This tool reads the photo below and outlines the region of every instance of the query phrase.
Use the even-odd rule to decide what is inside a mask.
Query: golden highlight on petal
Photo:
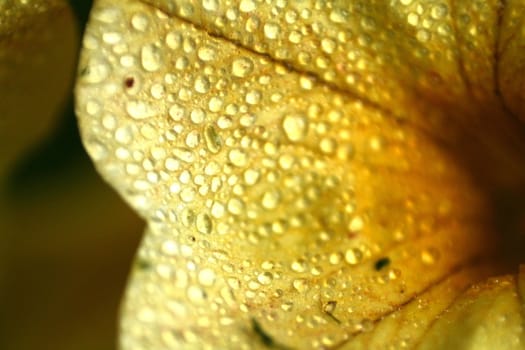
[[[483,298],[496,298],[493,313],[515,312],[504,328],[515,335],[520,313],[515,293],[506,286],[511,277],[478,285],[488,293],[471,292],[470,286],[499,271],[494,259],[501,236],[515,237],[514,225],[504,234],[495,234],[494,223],[502,219],[493,198],[525,184],[521,126],[498,99],[494,51],[499,40],[500,6],[498,1],[446,2],[400,0],[392,2],[274,3],[204,1],[200,3],[171,1],[101,0],[96,3],[85,35],[77,88],[77,112],[85,145],[101,174],[149,222],[123,305],[121,348],[126,349],[151,348],[270,348],[321,349],[409,347],[424,346],[448,324],[443,316],[450,308],[450,321],[462,322],[461,309],[475,314],[463,329],[475,329]],[[467,344],[480,344],[474,335]]]

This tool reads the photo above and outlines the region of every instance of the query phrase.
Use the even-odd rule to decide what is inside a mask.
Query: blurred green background
[[[22,158],[8,177],[6,208],[4,208],[8,223],[1,231],[0,267],[0,350],[39,349],[105,350],[116,348],[119,305],[133,256],[141,236],[143,224],[96,173],[81,144],[74,114],[73,97],[71,93],[62,111],[59,123],[47,137]],[[71,1],[70,4],[78,21],[81,35],[88,17],[91,1]]]

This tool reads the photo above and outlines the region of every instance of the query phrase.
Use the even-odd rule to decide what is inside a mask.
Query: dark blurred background
[[[124,290],[128,272],[143,229],[143,224],[96,173],[81,144],[74,114],[73,96],[71,94],[61,115],[60,122],[51,134],[22,159],[8,178],[8,232],[2,233],[6,245],[2,259],[4,278],[0,280],[0,350],[44,349],[107,350],[116,348],[119,304]],[[81,36],[87,20],[92,1],[69,0],[79,23]]]

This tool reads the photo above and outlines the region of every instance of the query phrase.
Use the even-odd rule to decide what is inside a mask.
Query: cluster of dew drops
[[[166,313],[166,300],[155,295],[162,286],[171,295],[172,323],[196,311],[198,321],[179,335],[185,341],[198,336],[198,329],[231,326],[237,323],[228,310],[233,309],[271,321],[286,319],[313,329],[333,323],[331,330],[363,331],[372,327],[369,319],[353,319],[354,307],[342,309],[336,302],[349,293],[362,294],[363,290],[352,282],[351,269],[365,262],[372,272],[366,280],[381,284],[400,279],[401,273],[386,257],[381,257],[382,248],[366,238],[368,215],[355,201],[355,173],[370,171],[362,164],[365,157],[381,157],[385,135],[378,131],[354,142],[354,129],[380,120],[379,112],[367,109],[362,104],[319,85],[315,76],[295,72],[263,55],[237,48],[233,44],[206,34],[184,21],[175,21],[162,12],[136,4],[125,10],[110,6],[97,8],[92,15],[92,23],[84,39],[84,66],[80,65],[80,80],[86,95],[80,106],[86,146],[101,171],[149,222],[149,230],[138,256],[140,276],[132,280],[130,289],[139,288],[143,293],[131,301],[129,307],[141,322],[150,324]],[[439,258],[439,252],[430,248],[421,253],[421,263],[432,266]],[[283,30],[275,24],[262,25],[262,35],[272,41]],[[328,346],[345,339],[326,333],[313,344]],[[226,21],[252,9],[251,1],[242,1],[236,15],[226,12]],[[322,39],[320,46],[328,55],[339,47],[334,40]],[[300,13],[290,10],[284,15],[287,23],[309,15],[305,9]],[[298,44],[300,33],[291,31],[287,37],[291,44]],[[399,229],[392,234],[392,240],[399,243],[406,238]],[[210,309],[218,315],[216,320],[206,319]],[[215,1],[203,1],[204,8],[214,8]],[[329,17],[338,23],[340,14],[333,12]],[[275,307],[264,309],[269,300],[275,301]],[[369,115],[361,121],[349,115]],[[360,149],[365,155],[358,163]],[[349,33],[340,33],[340,42]],[[185,300],[193,304],[191,313]],[[170,342],[179,339],[171,333]],[[138,279],[143,285],[133,287]]]

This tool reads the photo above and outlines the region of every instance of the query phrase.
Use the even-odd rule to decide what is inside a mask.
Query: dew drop
[[[185,109],[181,106],[178,104],[173,104],[169,109],[168,113],[171,118],[176,121],[181,121],[183,118],[185,113]]]
[[[223,103],[223,99],[219,97],[215,96],[209,100],[208,107],[211,112],[218,112],[222,109]]]
[[[219,8],[219,2],[216,0],[203,0],[202,3],[204,9],[208,11],[213,12],[217,11]]]
[[[261,204],[264,208],[269,210],[277,208],[278,205],[281,199],[281,194],[279,190],[272,190],[264,193],[262,199]]]
[[[88,61],[87,66],[81,70],[80,74],[82,80],[88,83],[99,83],[103,81],[107,78],[110,73],[110,67],[108,63],[104,59],[100,58],[93,58]]]
[[[131,23],[133,28],[139,31],[143,32],[147,30],[149,24],[149,20],[147,16],[142,13],[137,13],[132,16]]]
[[[181,47],[182,43],[182,37],[180,33],[176,32],[171,32],[166,35],[166,39],[165,40],[168,47],[174,50],[178,49]]]
[[[122,36],[120,33],[116,32],[105,32],[107,33],[103,33],[102,38],[105,43],[112,45],[116,44],[121,41],[122,37]]]
[[[127,112],[132,118],[137,119],[144,119],[152,117],[157,114],[157,110],[151,105],[145,102],[141,101],[132,100],[127,102],[126,107]]]
[[[285,303],[281,304],[281,309],[284,311],[288,312],[292,311],[293,307],[293,302],[283,302]]]
[[[236,59],[235,59],[232,64],[232,74],[237,77],[245,77],[249,75],[253,70],[253,64],[252,60],[246,57],[241,57]]]
[[[174,156],[183,161],[188,163],[192,163],[194,161],[194,157],[193,153],[189,150],[184,148],[179,147],[175,147],[172,152]]]
[[[204,132],[204,136],[207,148],[211,153],[216,154],[219,152],[222,146],[222,142],[220,137],[217,133],[215,129],[212,125],[208,125],[205,129]]]
[[[152,72],[156,71],[160,68],[162,64],[161,57],[161,51],[156,45],[152,44],[148,44],[143,46],[141,50],[141,61],[143,68],[147,71]]]
[[[305,261],[303,259],[299,259],[292,262],[291,267],[292,271],[299,273],[306,271],[307,266]]]
[[[251,105],[255,105],[259,103],[262,97],[262,95],[260,91],[256,90],[252,90],[246,94],[246,98],[245,99],[247,103]]]
[[[345,259],[347,263],[351,265],[355,265],[359,263],[362,259],[362,253],[359,249],[355,248],[349,248],[345,253]]]
[[[244,180],[246,184],[251,186],[252,185],[256,184],[259,180],[260,176],[260,172],[256,170],[252,169],[247,169],[244,173]]]
[[[339,264],[342,260],[342,254],[338,252],[333,252],[335,253],[331,253],[329,257],[329,263],[333,265],[335,265]]]
[[[219,202],[214,202],[211,208],[211,215],[215,218],[220,218],[224,216],[225,212],[225,208],[223,204]]]
[[[305,117],[301,115],[288,115],[283,118],[282,127],[288,139],[293,142],[297,142],[303,139],[306,135],[308,127],[307,121]]]
[[[239,9],[241,12],[245,12],[245,13],[253,11],[256,9],[256,5],[254,1],[252,0],[241,0],[240,4],[239,5]]]
[[[201,213],[197,215],[195,223],[197,230],[201,233],[206,234],[210,234],[212,231],[212,221],[210,217],[206,214],[205,213]]]
[[[280,30],[280,28],[278,24],[274,23],[266,23],[264,26],[264,34],[268,39],[272,39],[272,40],[276,39],[279,34]]]
[[[230,213],[234,215],[239,215],[243,212],[245,205],[243,201],[237,198],[233,198],[228,201],[227,208]]]
[[[93,159],[93,160],[98,161],[103,159],[107,157],[108,153],[107,147],[103,145],[100,141],[93,139],[92,140],[88,140],[86,143],[86,148],[88,152]]]
[[[425,29],[419,29],[416,34],[416,38],[421,42],[425,42],[429,40],[431,35],[429,31]]]
[[[448,9],[446,5],[444,4],[438,4],[434,6],[433,6],[431,10],[431,15],[434,19],[438,20],[441,19],[447,15],[448,11]]]
[[[201,285],[207,287],[211,286],[215,283],[216,275],[214,271],[212,269],[208,268],[204,268],[199,272],[198,276],[198,280]]]
[[[432,265],[436,263],[436,262],[439,258],[439,252],[437,249],[433,248],[428,248],[430,249],[426,249],[421,252],[421,261],[426,265]]]
[[[273,275],[269,272],[266,271],[258,275],[257,279],[260,284],[263,285],[268,285],[272,282],[273,278]]]
[[[114,136],[116,141],[122,144],[129,144],[132,140],[132,136],[131,131],[129,127],[119,127],[115,132]]]
[[[229,151],[228,157],[229,159],[232,164],[239,167],[243,167],[247,165],[248,161],[248,157],[247,153],[243,150],[239,149],[233,149]]]
[[[308,289],[308,285],[306,280],[304,279],[295,279],[292,284],[295,289],[299,292],[302,293],[306,292]]]
[[[204,94],[208,92],[210,88],[210,83],[207,77],[203,76],[199,76],[201,77],[196,78],[194,83],[194,87],[195,91],[199,93]]]
[[[206,295],[204,291],[200,287],[196,286],[189,286],[187,290],[187,294],[188,298],[192,303],[199,304],[201,303],[206,299]]]

